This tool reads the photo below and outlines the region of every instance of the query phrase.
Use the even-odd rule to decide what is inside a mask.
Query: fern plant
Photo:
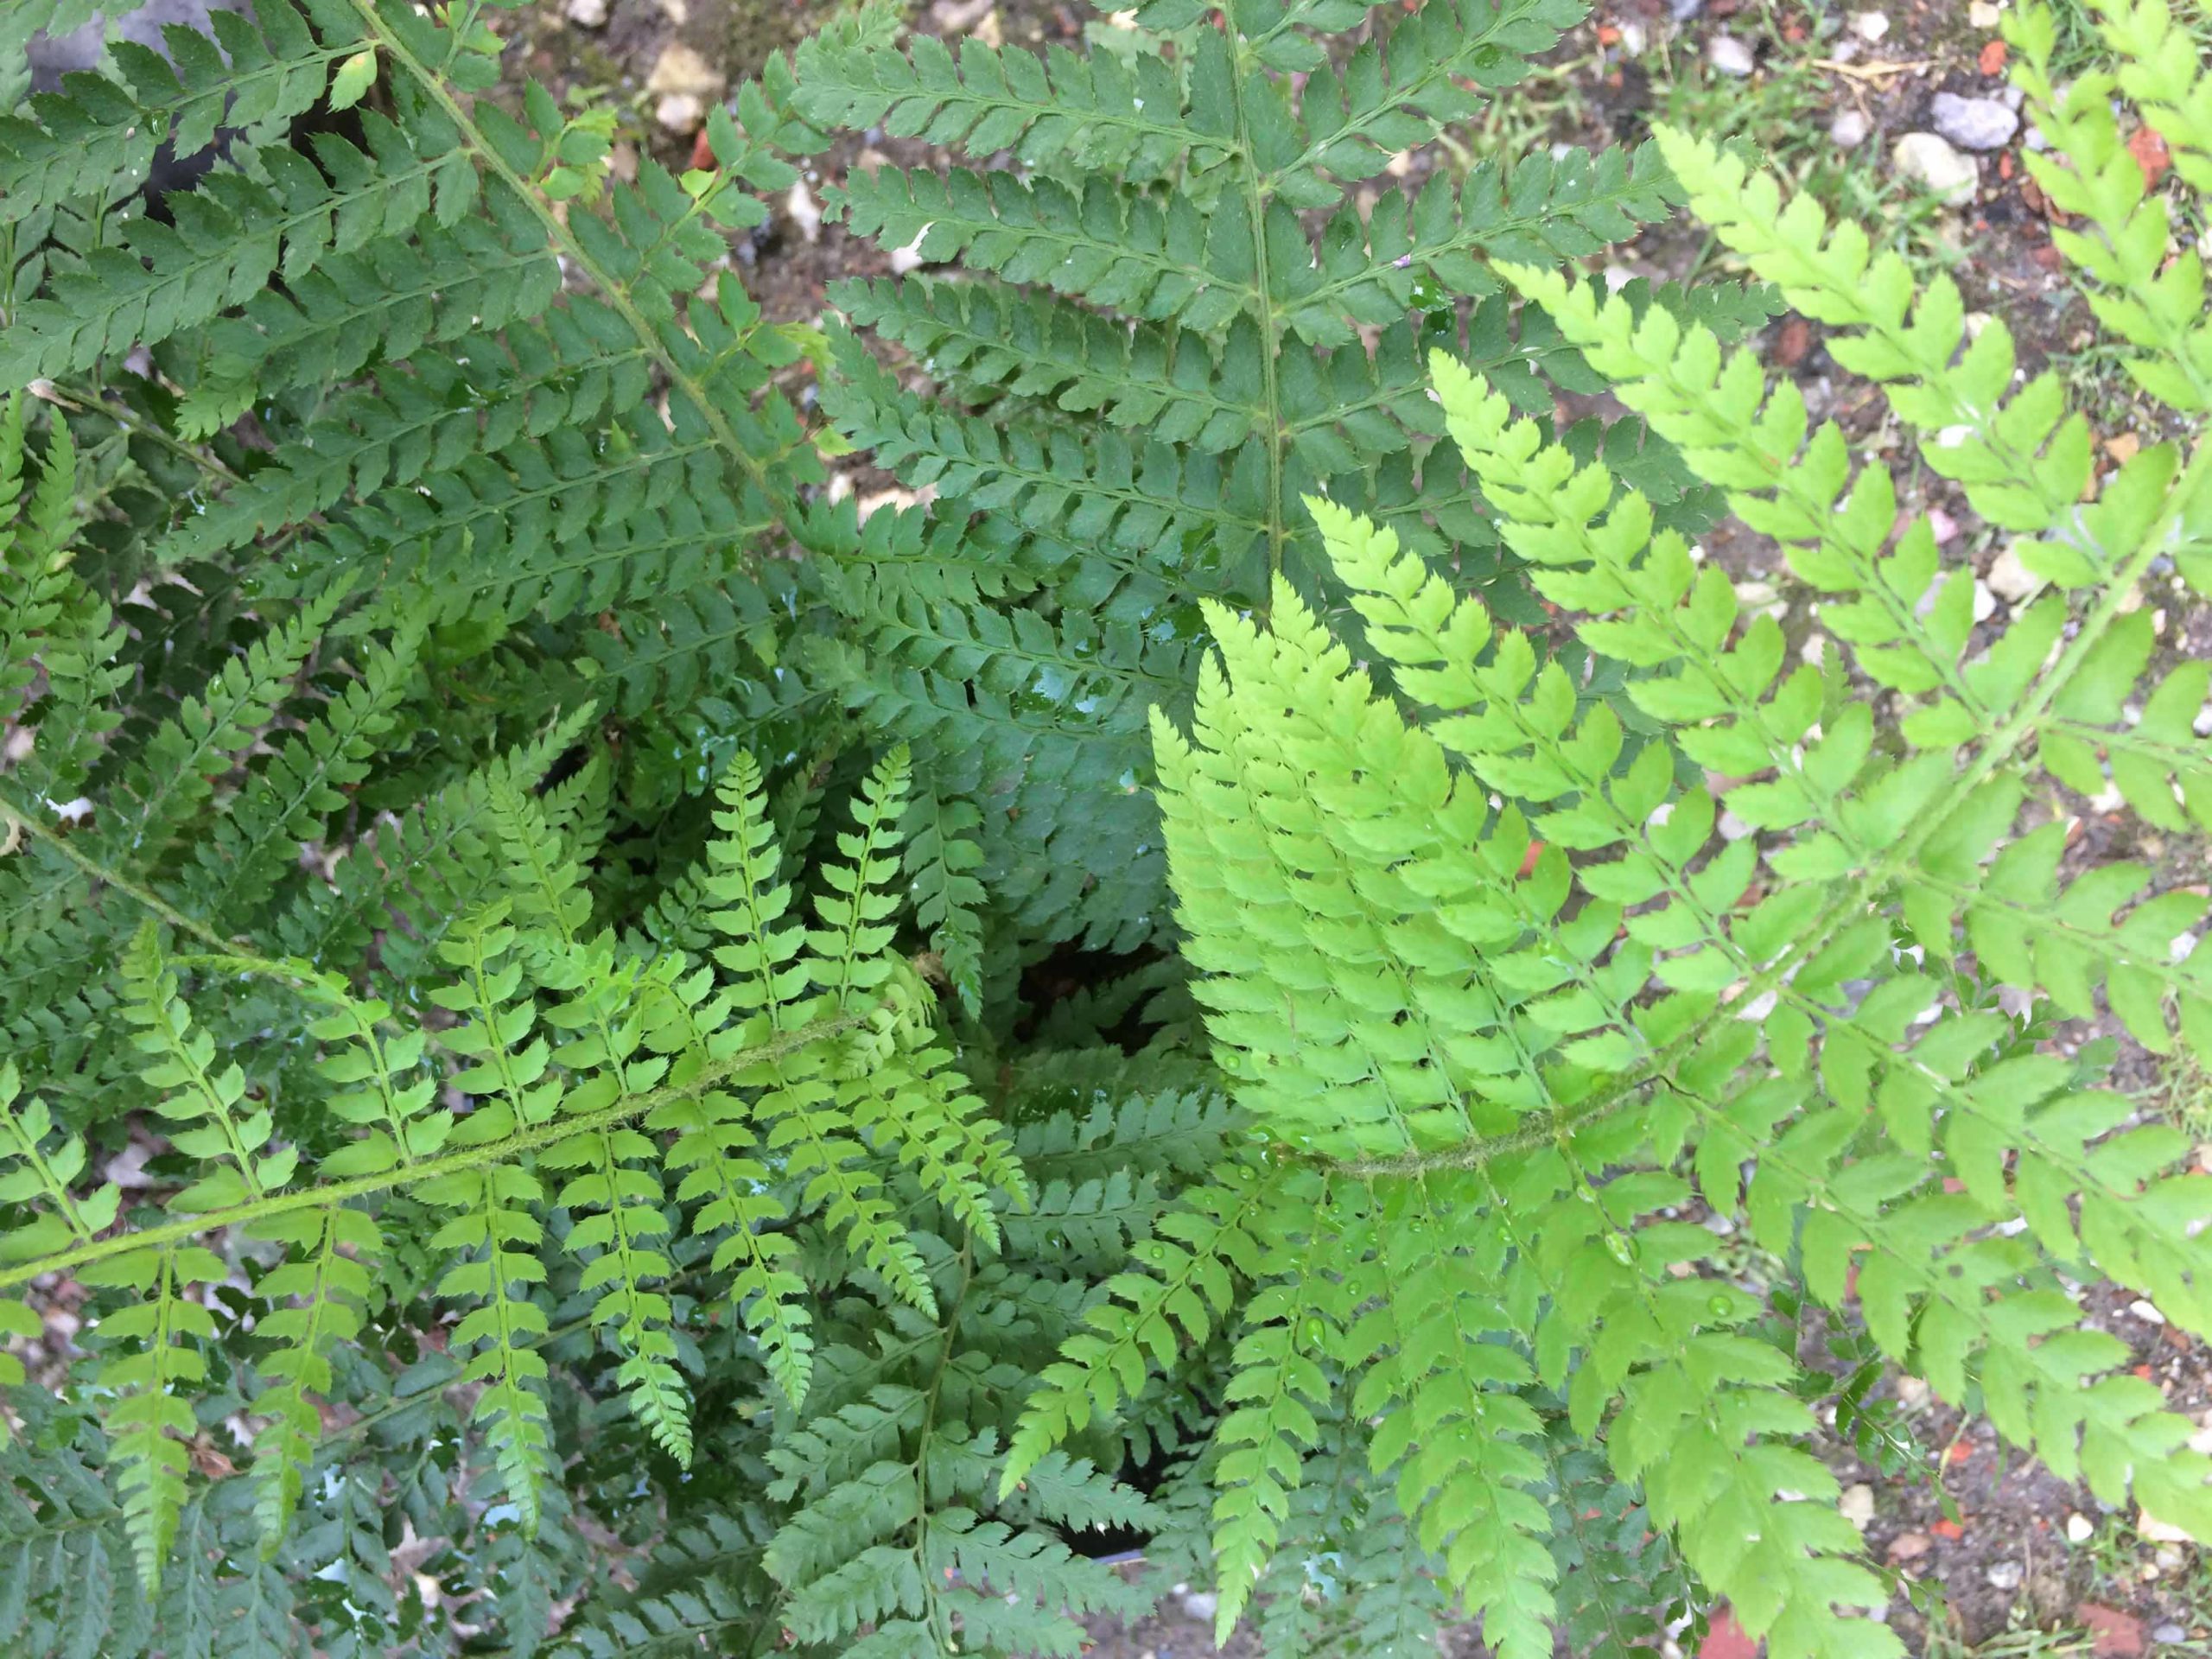
[[[1207,1229],[1118,1282],[1029,1402],[1004,1476],[1115,1410],[1186,1344],[1235,1336],[1211,1474],[1224,1634],[1296,1522],[1299,1493],[1337,1459],[1343,1417],[1499,1653],[1549,1654],[1553,1610],[1580,1592],[1554,1557],[1548,1400],[1771,1654],[1901,1653],[1875,1611],[1891,1594],[1837,1504],[1789,1352],[1769,1344],[1698,1211],[1741,1222],[1821,1305],[2058,1474],[2202,1535],[2212,1524],[2212,1466],[2116,1338],[2082,1325],[2078,1281],[2104,1276],[2202,1331],[2209,1194],[2183,1136],[1959,988],[1958,973],[2018,988],[2067,1018],[2107,1017],[2154,1054],[2212,1045],[2212,975],[2196,946],[2207,901],[2134,864],[2071,868],[2063,791],[2118,790],[2144,822],[2183,834],[2212,829],[2204,663],[2156,664],[2158,625],[2137,597],[2156,568],[2206,592],[2212,466],[2200,431],[2094,478],[2089,430],[2049,374],[2015,387],[2013,343],[2000,321],[1973,335],[1948,277],[1917,289],[1902,260],[1691,134],[1658,137],[1694,214],[1828,339],[2045,588],[2003,626],[1976,632],[1971,573],[1945,566],[1924,514],[1898,518],[1895,477],[1713,332],[1513,264],[1499,272],[1783,557],[1818,603],[1821,651],[1792,641],[1602,463],[1578,458],[1448,352],[1430,359],[1443,418],[1512,549],[1592,653],[1624,664],[1646,739],[1372,515],[1317,495],[1306,505],[1363,632],[1363,667],[1287,579],[1262,620],[1208,606],[1217,649],[1187,724],[1153,715],[1171,877],[1214,1053],[1274,1154],[1266,1166],[1190,1198]],[[2053,90],[2051,16],[2031,7],[2007,23],[2019,79],[2054,146],[2035,175],[2079,223],[2063,240],[2140,386],[2181,416],[2202,416],[2207,388],[2200,256],[2162,258],[2171,218],[2124,147],[2115,92],[2187,136],[2202,72],[2177,73],[2163,4],[2106,8],[2118,70]]]
[[[2071,1285],[2103,1274],[2199,1331],[2197,1199],[2174,1138],[1998,1010],[2000,982],[2164,1050],[2209,1046],[2196,898],[2064,861],[2060,792],[2114,789],[2162,830],[2205,827],[2202,664],[2161,665],[2133,588],[2158,558],[2204,584],[2202,453],[2152,447],[2087,495],[2092,446],[2049,378],[2013,390],[2007,336],[1694,137],[1594,158],[1502,158],[1378,186],[1581,15],[1560,0],[1146,8],[1086,55],[897,41],[880,17],[842,21],[709,119],[709,168],[612,178],[608,116],[498,83],[491,13],[359,0],[268,0],[0,117],[0,1649],[28,1654],[1063,1654],[1176,1578],[1215,1582],[1275,1653],[1418,1652],[1464,1615],[1502,1652],[1631,1650],[1723,1594],[1776,1653],[1891,1651],[1868,1568],[1808,1441],[1823,1392],[1689,1215],[1736,1216],[1806,1297],[2058,1470],[2202,1530],[2203,1459],[2077,1313]],[[2010,25],[2071,257],[2142,388],[2192,421],[2209,385],[2200,269],[2123,147],[2116,96],[2156,124],[2202,191],[2204,86],[2155,0],[2114,0],[2112,73],[2054,88],[2040,11]],[[1783,301],[1812,318],[2052,591],[1990,632],[1923,524],[1893,531],[1897,486],[1733,345]],[[950,168],[855,175],[832,208],[933,273],[840,287],[827,332],[762,318],[725,257],[832,127],[880,125],[951,149]],[[1685,197],[1751,279],[1683,293],[1585,280],[1578,264]],[[1829,644],[1809,658],[1692,552],[1723,507],[1783,543]],[[859,443],[927,500],[868,518],[830,499],[820,454]],[[226,134],[203,187],[145,209],[142,168]],[[1557,426],[1553,392],[1611,388],[1628,418]],[[1154,1572],[1134,1584],[1096,1558],[1140,1543]]]

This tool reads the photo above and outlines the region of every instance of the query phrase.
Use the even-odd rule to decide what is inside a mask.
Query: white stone
[[[2001,149],[2015,137],[2020,125],[2018,116],[1999,99],[1970,98],[1939,92],[1934,98],[1930,117],[1937,134],[1953,144],[1969,150],[1992,150]]]
[[[1977,580],[1974,585],[1973,615],[1974,621],[1978,623],[1987,620],[1993,615],[1999,606],[1999,601],[1986,580]]]
[[[2069,1515],[2064,1524],[2066,1535],[2069,1541],[2077,1545],[2088,1541],[2094,1534],[2094,1523],[2078,1511]]]
[[[1873,1519],[1875,1511],[1875,1498],[1871,1484],[1856,1484],[1844,1489],[1839,1500],[1839,1510],[1854,1527],[1863,1532]]]
[[[720,96],[726,85],[726,78],[696,49],[678,42],[664,48],[647,79],[647,92],[658,95],[688,94],[702,100]]]
[[[607,0],[568,0],[563,10],[569,22],[580,27],[596,29],[605,25],[608,15]]]
[[[658,100],[655,109],[655,120],[664,130],[678,134],[695,132],[704,120],[705,104],[698,96],[686,92],[665,94]]]
[[[1980,168],[1972,158],[1962,155],[1934,132],[1911,132],[1899,138],[1892,147],[1891,158],[1896,171],[1904,178],[1922,183],[1949,206],[1962,206],[1973,200],[1980,187]]]
[[[2129,1310],[2135,1317],[2154,1325],[2162,1325],[2166,1323],[2164,1315],[2153,1303],[2145,1299],[2137,1299],[2129,1304]]]
[[[2001,18],[2001,9],[1989,0],[1973,0],[1968,8],[1968,22],[1970,27],[1978,29],[1997,29]]]
[[[1853,149],[1865,141],[1871,130],[1871,122],[1866,115],[1855,108],[1846,107],[1838,111],[1831,123],[1829,131],[1831,142],[1839,149]]]
[[[2192,1535],[2183,1529],[2162,1521],[2145,1509],[2139,1511],[2137,1531],[2141,1538],[2157,1543],[2187,1543],[2195,1541]]]
[[[1895,1380],[1894,1388],[1899,1403],[1909,1410],[1916,1410],[1928,1404],[1932,1394],[1930,1385],[1923,1379],[1910,1376],[1900,1376]]]
[[[2024,1580],[2024,1569],[2019,1562],[2008,1560],[1994,1563],[1986,1570],[1985,1577],[1992,1586],[2003,1591],[2017,1589]]]
[[[1878,11],[1867,11],[1856,14],[1852,17],[1850,27],[1859,38],[1871,43],[1882,41],[1890,30],[1890,21],[1885,13]]]
[[[2018,604],[2029,600],[2044,585],[2044,579],[2034,575],[2026,569],[2014,546],[2009,545],[1996,556],[1985,577],[1990,588],[1998,596],[2009,603]]]
[[[804,180],[801,179],[794,182],[785,199],[785,211],[798,230],[804,241],[810,245],[819,240],[823,219],[822,210]]]
[[[1751,49],[1740,40],[1731,35],[1716,35],[1708,41],[1707,57],[1713,68],[1722,74],[1736,77],[1748,76],[1753,73],[1755,66]]]
[[[1182,1599],[1183,1610],[1190,1618],[1205,1623],[1211,1623],[1215,1618],[1218,1608],[1218,1596],[1215,1592],[1193,1591],[1185,1594]]]

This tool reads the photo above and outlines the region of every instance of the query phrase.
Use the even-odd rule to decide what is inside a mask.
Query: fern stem
[[[1647,1078],[1611,1093],[1601,1093],[1572,1111],[1554,1116],[1539,1123],[1503,1135],[1472,1139],[1447,1148],[1352,1160],[1315,1160],[1319,1167],[1363,1179],[1386,1177],[1418,1177],[1432,1172],[1481,1171],[1497,1159],[1551,1143],[1562,1143],[1579,1128],[1611,1115],[1645,1095],[1652,1081]]]
[[[0,793],[0,816],[58,852],[87,877],[118,891],[173,926],[200,939],[252,971],[283,972],[276,964],[238,951],[237,942],[224,937],[207,924],[193,918],[149,889],[83,851],[71,838]]]
[[[200,447],[186,442],[125,406],[105,400],[91,389],[50,385],[40,394],[48,402],[64,409],[109,420],[131,435],[142,437],[230,484],[243,482],[241,476],[219,458]]]
[[[918,1580],[930,1585],[927,1549],[931,1514],[927,1499],[929,1455],[944,1377],[958,1341],[960,1313],[974,1277],[974,1248],[972,1234],[963,1229],[959,1258],[960,1279],[958,1288],[943,1318],[944,1340],[926,1393],[913,1462],[918,1520],[912,1545]],[[949,1610],[936,1596],[931,1597],[932,1622],[942,1620],[942,1626],[931,1632],[952,1651]]]
[[[29,1281],[44,1274],[73,1272],[92,1262],[143,1249],[161,1247],[221,1229],[243,1225],[268,1217],[327,1205],[514,1159],[576,1135],[601,1131],[761,1063],[783,1056],[867,1022],[868,1012],[811,1023],[761,1045],[707,1065],[680,1084],[670,1084],[638,1096],[621,1096],[600,1109],[524,1128],[510,1136],[454,1153],[351,1179],[267,1195],[260,1199],[135,1231],[124,1231],[51,1254],[0,1267],[0,1288]]]

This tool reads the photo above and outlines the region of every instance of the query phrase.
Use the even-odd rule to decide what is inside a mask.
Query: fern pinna
[[[1826,1308],[2059,1474],[2204,1537],[2212,1528],[2212,1465],[2115,1338],[2083,1324],[2079,1280],[2107,1277],[2203,1332],[2212,1192],[2188,1166],[2190,1141],[1959,988],[1957,970],[2029,994],[2062,1018],[2106,1015],[2153,1053],[2212,1054],[2212,973],[2198,944],[2207,900],[2131,864],[2071,868],[2061,790],[2118,791],[2145,822],[2183,834],[2212,830],[2204,662],[2155,665],[2158,624],[2130,598],[2164,560],[2199,594],[2212,588],[2212,454],[2201,440],[2152,445],[2093,484],[2090,434],[2050,374],[2018,385],[2004,325],[1971,334],[1948,279],[1916,288],[1902,260],[1693,136],[1661,131],[1693,213],[1827,337],[1835,360],[1879,385],[1894,415],[2044,585],[2004,626],[1977,632],[1969,574],[1945,567],[1925,515],[1898,516],[1894,475],[1711,332],[1513,264],[1500,272],[1748,524],[1773,537],[1819,607],[1821,651],[1794,645],[1635,491],[1558,442],[1447,352],[1430,359],[1443,419],[1511,547],[1590,652],[1625,664],[1639,732],[1371,516],[1316,495],[1307,504],[1370,657],[1362,667],[1287,581],[1263,622],[1209,607],[1217,647],[1188,724],[1153,717],[1172,880],[1214,1052],[1275,1155],[1192,1204],[1205,1227],[1117,1285],[1030,1402],[1005,1480],[1224,1327],[1236,1343],[1212,1471],[1224,1631],[1277,1552],[1307,1478],[1338,1459],[1342,1415],[1501,1654],[1548,1655],[1558,1566],[1550,1459],[1555,1414],[1643,1499],[1694,1572],[1776,1655],[1897,1654],[1885,1581],[1862,1560],[1795,1378],[1695,1211],[1740,1222]],[[2207,407],[2200,259],[2139,259],[2171,223],[2123,148],[2104,74],[2052,92],[2050,16],[2031,8],[2007,27],[2024,86],[2060,152],[2033,165],[2080,224],[2063,241],[2144,387],[2185,417]],[[2120,90],[2187,103],[2159,53],[2163,7],[2113,7]]]

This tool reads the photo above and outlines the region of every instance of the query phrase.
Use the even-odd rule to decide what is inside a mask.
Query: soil
[[[2212,1583],[2192,1546],[2145,1537],[2133,1509],[2119,1515],[1999,1445],[1986,1421],[1966,1421],[1910,1382],[1880,1391],[1920,1452],[1910,1467],[1885,1475],[1836,1438],[1828,1454],[1839,1483],[1872,1488],[1871,1552],[1897,1584],[1886,1616],[1914,1653],[1975,1646],[2014,1629],[2088,1630],[2096,1655],[2212,1651]],[[1996,97],[2005,82],[1965,0],[1886,0],[1887,32],[1870,42],[1844,10],[1766,0],[1601,0],[1549,58],[1573,79],[1544,137],[1591,145],[1638,142],[1661,108],[1666,77],[1705,76],[1707,44],[1726,33],[1752,48],[1756,79],[1778,72],[1810,41],[1824,48],[1824,92],[1788,136],[1753,134],[1789,150],[1795,171],[1855,165],[1881,181],[1891,205],[1905,198],[1887,175],[1889,148],[1902,133],[1926,130],[1936,92]],[[678,170],[690,163],[693,136],[658,128],[645,84],[662,51],[681,42],[737,82],[830,15],[826,0],[611,0],[601,26],[569,22],[561,0],[541,1],[503,20],[512,77],[611,96],[627,108],[625,166],[643,149]],[[1928,223],[1916,255],[1947,264],[1972,310],[2004,317],[2029,374],[2076,353],[2088,340],[2088,310],[2058,276],[2047,207],[2027,179],[2016,145],[1984,161],[1982,190],[1970,207]],[[770,222],[731,251],[750,290],[774,321],[817,321],[831,281],[889,271],[887,255],[807,212],[854,166],[929,161],[928,147],[875,134],[842,140],[807,169],[800,202],[779,202]],[[2094,1294],[2090,1320],[2128,1342],[2144,1374],[2212,1438],[2212,1370],[2201,1346],[2126,1297]],[[1786,316],[1767,330],[1762,348],[1798,377],[1816,418],[1834,416],[1861,445],[1892,448],[1880,398],[1834,368],[1813,324]],[[1079,44],[1090,11],[1062,0],[935,0],[912,21],[950,39],[975,34],[1032,48]],[[2205,880],[2202,849],[2184,852],[2090,802],[2075,802],[2076,864],[2137,857],[2166,886]],[[1172,1590],[1154,1618],[1094,1631],[1099,1659],[1195,1659],[1214,1650],[1209,1614],[1195,1618]],[[1702,236],[1664,226],[1611,257],[1628,270],[1669,279],[1713,274]],[[1951,523],[1946,554],[1986,571],[2000,544],[1952,488],[1923,473],[1904,505],[1940,509]],[[2171,611],[2160,637],[2170,658],[2212,653],[2212,616],[2156,590],[2144,602]],[[1763,581],[1779,565],[1772,544],[1741,531],[1715,536],[1706,550],[1741,582]],[[2107,446],[2163,436],[2149,416],[2106,384],[2091,411]],[[1847,156],[1827,140],[1831,117],[1847,107],[1867,118],[1868,136]],[[2114,1085],[2148,1090],[2158,1077],[2151,1056],[2124,1047]],[[1726,1659],[1753,1651],[1723,1621],[1702,1652]],[[1484,1652],[1472,1630],[1441,1633],[1445,1652]],[[865,492],[887,481],[855,461],[851,486]],[[2083,1027],[2057,1033],[2064,1050],[2103,1033]],[[1257,1641],[1241,1631],[1227,1651],[1257,1656]]]

